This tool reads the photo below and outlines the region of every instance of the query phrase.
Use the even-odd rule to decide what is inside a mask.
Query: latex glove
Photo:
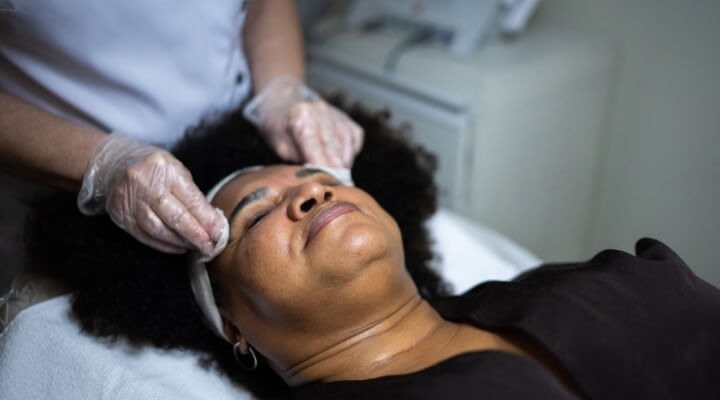
[[[364,133],[361,127],[343,112],[326,102],[317,94],[292,77],[282,76],[276,78],[247,104],[244,110],[245,117],[259,127],[263,136],[279,156],[287,160],[337,168],[349,168],[362,145]]]
[[[211,206],[194,183],[188,170],[168,152],[153,146],[142,144],[117,134],[112,134],[102,142],[95,151],[86,172],[78,198],[78,208],[86,215],[96,215],[106,211],[114,222],[141,242],[158,250],[171,253],[181,253],[192,247],[205,254],[211,254],[215,244],[221,237],[226,223],[224,216]]]

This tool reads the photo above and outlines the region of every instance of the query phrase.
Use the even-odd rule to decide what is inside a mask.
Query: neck
[[[325,348],[291,367],[278,371],[285,381],[293,386],[319,381],[323,382],[343,380],[364,380],[386,375],[409,373],[422,369],[435,363],[458,330],[458,326],[445,320],[425,301],[416,294],[385,317],[365,327],[340,341]]]

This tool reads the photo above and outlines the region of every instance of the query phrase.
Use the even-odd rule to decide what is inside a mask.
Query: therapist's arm
[[[259,92],[275,77],[283,75],[295,77],[300,81],[304,81],[305,68],[303,54],[302,38],[294,0],[249,0],[244,31],[244,47],[249,66],[255,93]]]
[[[190,174],[180,162],[163,150],[122,138],[109,138],[101,131],[51,114],[12,96],[0,92],[0,168],[16,176],[29,177],[42,182],[77,192],[83,182],[83,178],[96,149],[102,146],[103,155],[93,161],[93,178],[86,179],[90,200],[98,202],[99,211],[92,207],[81,207],[82,211],[92,214],[106,210],[115,223],[142,242],[161,251],[180,253],[191,247],[209,255],[219,239],[226,222],[205,199],[193,182]]]
[[[313,164],[335,167],[350,167],[363,142],[363,131],[358,125],[342,112],[322,100],[304,101],[297,99],[298,87],[305,78],[304,56],[301,33],[294,0],[249,0],[243,36],[244,49],[250,70],[255,95],[264,90],[276,77],[289,76],[297,80],[279,80],[267,89],[274,93],[292,93],[283,97],[267,96],[259,108],[261,134],[280,157],[287,160],[309,162]]]
[[[0,168],[9,174],[28,178],[68,190],[78,190],[89,161],[95,148],[106,135],[97,129],[59,117],[13,96],[0,92]]]

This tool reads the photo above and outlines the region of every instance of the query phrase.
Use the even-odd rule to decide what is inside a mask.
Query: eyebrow
[[[314,174],[321,173],[325,173],[326,171],[320,169],[314,168],[305,168],[297,171],[296,170],[295,176],[298,178],[306,177]]]
[[[242,198],[232,211],[228,219],[229,224],[231,225],[236,215],[240,210],[253,202],[258,200],[262,198],[267,195],[268,191],[268,187],[263,187],[254,191]]]

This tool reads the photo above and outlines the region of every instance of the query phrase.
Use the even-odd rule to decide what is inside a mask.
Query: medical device
[[[388,24],[421,30],[425,36],[430,36],[447,46],[451,54],[462,57],[467,57],[486,39],[495,33],[508,34],[517,34],[523,31],[540,0],[366,0],[354,1],[347,17],[347,23],[352,28],[376,26],[380,24]]]

